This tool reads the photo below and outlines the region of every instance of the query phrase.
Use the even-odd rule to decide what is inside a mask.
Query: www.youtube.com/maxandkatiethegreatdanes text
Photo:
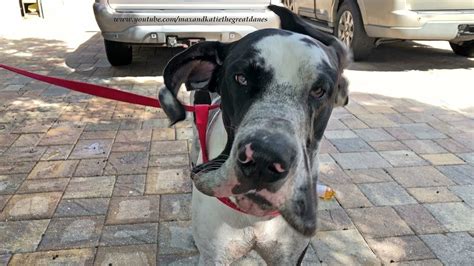
[[[147,17],[115,17],[112,21],[119,23],[173,23],[227,23],[233,24],[237,23],[256,22],[267,22],[269,18],[263,17],[256,17],[252,16],[242,17],[215,16],[209,17],[210,16],[194,17],[179,17],[181,16],[163,18],[155,16],[149,16]]]

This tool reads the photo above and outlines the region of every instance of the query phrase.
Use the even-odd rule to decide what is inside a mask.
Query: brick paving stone
[[[436,234],[426,235],[421,235],[420,237],[443,263],[446,265],[471,265],[474,260],[474,253],[472,249],[474,245],[474,238],[465,232],[459,233]]]
[[[189,169],[176,169],[162,170],[158,168],[150,168],[147,175],[145,194],[161,194],[180,193],[184,193],[191,192],[192,183],[190,178]]]
[[[419,139],[434,139],[447,138],[447,136],[435,129],[431,127],[425,123],[416,123],[412,124],[404,124],[400,126],[410,133],[414,135]]]
[[[404,144],[399,141],[377,141],[373,142],[369,142],[367,143],[377,151],[387,151],[402,150],[406,150],[407,148]]]
[[[22,184],[20,188],[18,189],[17,193],[25,193],[48,192],[63,192],[65,189],[69,181],[69,178],[55,178],[53,179],[43,179],[25,180]]]
[[[392,121],[399,124],[407,124],[412,123],[414,122],[405,116],[399,113],[391,113],[389,114],[385,114],[386,117]]]
[[[105,139],[114,139],[117,133],[116,131],[86,131],[81,134],[80,139],[86,140]]]
[[[61,197],[62,193],[54,192],[49,193],[41,193],[25,194],[15,195],[10,199],[8,203],[5,207],[0,215],[0,220],[22,220],[51,218],[59,201]]]
[[[346,211],[358,229],[366,238],[374,238],[396,236],[408,235],[413,233],[409,227],[391,207],[373,207],[369,208],[350,209]]]
[[[321,263],[325,265],[347,265],[351,264],[366,265],[380,265],[380,262],[375,255],[370,249],[363,238],[357,230],[352,229],[350,230],[329,231],[317,232],[315,237],[311,241],[313,246],[316,251]]]
[[[467,231],[474,230],[474,219],[471,218],[474,217],[474,210],[470,207],[465,204],[466,203],[457,202],[455,203],[443,203],[425,204],[425,206],[440,223],[447,228],[450,232],[459,231]]]
[[[356,116],[371,128],[386,127],[396,127],[399,125],[398,124],[394,122],[384,115],[380,114],[362,114]]]
[[[61,250],[38,252],[30,253],[16,254],[12,257],[9,265],[13,266],[32,265],[91,265],[93,264],[95,252],[94,249],[87,249],[82,249]]]
[[[6,265],[4,266],[8,265],[8,261],[9,263],[11,256],[12,258],[12,254],[1,254],[0,257],[0,265]]]
[[[424,203],[450,202],[461,201],[457,196],[446,187],[420,187],[416,188],[408,188],[409,193],[415,197],[419,202]]]
[[[455,153],[459,153],[472,151],[469,148],[459,143],[452,139],[436,139],[435,142],[450,152]]]
[[[153,155],[165,155],[180,154],[184,154],[188,152],[187,145],[187,141],[181,140],[177,141],[162,141],[152,142],[150,154]]]
[[[149,167],[159,167],[163,169],[169,168],[186,167],[190,165],[189,159],[189,155],[187,154],[177,154],[179,155],[161,156],[150,156]]]
[[[405,205],[395,206],[394,208],[402,219],[405,221],[416,234],[423,234],[442,233],[446,231],[446,230],[431,214],[423,205],[417,204],[410,205]]]
[[[119,130],[115,139],[115,142],[128,142],[126,143],[133,142],[150,142],[151,140],[152,134],[152,130],[150,129],[145,129],[141,130]]]
[[[341,207],[337,209],[327,210],[318,210],[318,231],[323,231],[344,230],[353,229],[355,228],[349,217],[346,213]]]
[[[322,165],[336,165],[337,167],[336,163],[329,154],[321,153],[319,153],[317,157],[318,157],[319,163]]]
[[[150,144],[151,143],[144,142],[140,143],[134,142],[136,143],[114,143],[112,146],[112,153],[117,152],[135,152],[148,151]]]
[[[466,162],[472,165],[474,165],[474,153],[472,152],[468,153],[459,153],[456,155]]]
[[[160,220],[170,221],[181,220],[191,220],[191,194],[167,194],[161,196],[160,216]]]
[[[120,224],[135,223],[154,222],[158,222],[159,216],[159,212],[160,200],[159,196],[139,196],[135,197],[120,197],[112,198],[111,203],[110,201],[109,211],[106,222],[108,224]]]
[[[150,244],[156,244],[158,236],[158,223],[143,223],[145,224],[121,225],[110,225],[104,226],[100,243],[101,246],[131,245]]]
[[[0,232],[2,232],[0,235],[0,254],[5,253],[28,252],[34,251],[38,245],[41,240],[42,236],[48,226],[49,220],[34,220],[32,221],[16,221],[0,222]]]
[[[419,187],[438,186],[442,186],[453,185],[455,184],[435,168],[430,166],[422,166],[420,167],[413,167],[391,168],[387,169],[390,175],[399,183],[404,187]]]
[[[115,152],[110,155],[105,170],[105,174],[111,174],[115,175],[124,174],[143,174],[147,173],[148,160],[149,154],[146,152]]]
[[[438,119],[432,114],[420,112],[413,112],[411,113],[410,112],[402,114],[407,117],[413,121],[417,123],[438,122],[439,122],[439,119]]]
[[[65,199],[60,202],[54,215],[56,217],[68,217],[85,216],[89,216],[106,215],[109,203],[110,198],[90,198],[88,199]]]
[[[347,130],[347,129],[345,130],[326,130],[324,133],[324,137],[329,140],[339,139],[356,138],[357,138],[357,135],[351,130]]]
[[[105,168],[107,161],[107,159],[81,159],[74,173],[74,176],[78,177],[91,176],[101,176]]]
[[[380,155],[392,165],[395,167],[412,166],[418,166],[425,165],[429,164],[413,152],[406,150],[399,150],[397,151],[384,151],[380,152]]]
[[[34,168],[29,175],[27,179],[37,179],[54,178],[71,177],[79,161],[75,160],[69,160],[65,161],[40,161]]]
[[[154,129],[153,130],[152,137],[152,141],[158,141],[171,140],[175,140],[176,138],[175,128],[156,128]]]
[[[334,163],[322,163],[320,159],[319,176],[319,182],[329,185],[330,184],[342,184],[351,183],[350,179],[338,165]]]
[[[109,247],[99,247],[97,253],[94,265],[108,266],[113,265],[149,265],[151,266],[156,265],[156,245],[137,245],[135,246]]]
[[[124,175],[122,176],[117,176],[117,178],[114,189],[113,194],[113,196],[126,196],[124,197],[131,196],[140,196],[144,194],[146,177],[145,175]]]
[[[73,145],[55,145],[51,146],[48,146],[47,149],[41,158],[41,160],[45,161],[54,160],[66,160],[73,148]]]
[[[193,128],[177,128],[176,131],[176,139],[179,140],[189,140],[193,139],[194,133],[194,132]],[[343,124],[342,126],[344,126]]]
[[[143,122],[142,128],[145,129],[151,129],[164,128],[168,128],[169,126],[169,120],[167,119],[148,119]]]
[[[11,147],[5,152],[0,156],[0,161],[8,162],[29,161],[38,161],[46,150],[46,147]]]
[[[33,146],[37,145],[43,135],[44,134],[23,134],[11,145],[20,147],[25,146]]]
[[[57,128],[52,128],[48,130],[48,132],[44,135],[39,144],[40,145],[59,145],[74,144],[79,138],[82,132],[83,128],[81,127],[55,127]]]
[[[142,121],[130,120],[122,120],[120,124],[119,130],[133,130],[140,129],[142,125]]]
[[[468,205],[473,208],[474,208],[474,185],[467,185],[463,186],[452,186],[448,188],[455,193],[458,196]]]
[[[431,140],[403,140],[403,143],[407,146],[413,151],[419,154],[430,153],[442,153],[446,152],[446,150]]]
[[[339,152],[358,152],[373,151],[373,149],[364,141],[360,138],[345,138],[343,139],[335,139],[331,140],[331,143],[337,148]]]
[[[359,170],[347,170],[345,171],[347,175],[351,178],[352,182],[357,184],[362,183],[371,183],[382,182],[393,181],[393,179],[388,175],[386,171],[382,169],[361,169]]]
[[[192,233],[191,221],[179,221],[175,222],[161,222],[160,224],[158,242],[158,250],[159,254],[174,254],[193,253],[197,251],[193,238]]]
[[[22,174],[18,174],[8,175],[0,174],[0,195],[10,194],[14,194],[26,178],[26,175]]]
[[[199,254],[187,254],[189,255],[184,255],[180,256],[176,255],[162,255],[158,256],[158,259],[157,264],[159,265],[168,266],[189,265],[198,265],[199,261]],[[236,261],[231,265],[238,265]],[[257,265],[255,264],[249,264],[252,265]]]
[[[106,197],[111,197],[115,181],[115,176],[102,176],[98,177],[90,177],[72,178],[64,194],[63,198],[67,199],[74,198],[83,198]]]
[[[12,133],[46,133],[51,126],[53,122],[53,120],[47,119],[43,121],[36,121],[30,122],[26,124],[23,123],[13,128]]]
[[[338,153],[338,151],[331,142],[324,137],[323,137],[319,145],[319,154],[332,153]]]
[[[416,203],[416,200],[411,197],[402,187],[395,182],[385,182],[381,183],[376,183],[360,184],[359,187],[372,204],[376,206],[391,206],[398,205],[411,204]]]
[[[440,154],[422,154],[421,156],[432,164],[435,165],[451,165],[464,164],[465,162],[453,154],[447,153],[444,153]]]
[[[336,197],[340,204],[345,208],[352,208],[369,207],[373,205],[370,202],[355,184],[337,185],[335,184],[330,186],[336,191]]]
[[[339,119],[331,118],[330,118],[327,125],[326,130],[337,130],[348,129],[347,126],[342,123]],[[191,127],[190,129],[192,129]]]
[[[69,157],[71,159],[77,159],[98,158],[107,158],[111,150],[113,140],[103,140],[79,140]]]
[[[474,184],[474,167],[469,165],[453,165],[451,166],[439,166],[436,168],[440,171],[450,179],[455,182],[459,185],[465,185]]]
[[[14,134],[0,134],[0,146],[6,146],[8,147],[12,145],[19,136],[20,135]]]
[[[366,169],[377,168],[390,167],[390,164],[381,157],[378,153],[374,152],[359,152],[357,153],[344,153],[332,154],[332,156],[338,163],[344,169]]]
[[[104,220],[104,216],[89,216],[85,217],[59,218],[52,219],[48,228],[45,233],[41,242],[37,251],[66,249],[88,247],[94,247],[98,245],[100,236],[102,229]]]
[[[84,131],[116,131],[119,129],[120,123],[119,121],[100,121],[100,123],[88,123],[85,128]]]
[[[0,214],[2,210],[3,210],[6,205],[8,201],[11,197],[11,195],[0,195]]]
[[[355,133],[363,139],[368,142],[379,141],[394,141],[395,139],[383,129],[379,128],[375,129],[369,128],[371,129],[360,129],[354,130]]]
[[[430,250],[417,236],[402,236],[398,237],[393,237],[377,239],[367,239],[367,243],[371,248],[385,264],[407,260],[413,260],[428,259],[435,258],[434,254]]]
[[[345,124],[345,125],[351,129],[360,129],[367,128],[369,127],[360,120],[355,117],[348,117],[346,118],[341,118],[340,121]]]
[[[395,127],[391,128],[385,128],[385,129],[390,135],[399,140],[405,140],[416,139],[416,136],[405,129],[400,127]]]
[[[1,162],[0,160],[0,175],[7,175],[14,174],[29,173],[33,168],[36,164],[36,162],[29,161],[27,162]]]
[[[443,266],[443,264],[440,260],[436,259],[427,259],[425,260],[404,261],[395,263],[390,264],[392,265],[397,266]]]

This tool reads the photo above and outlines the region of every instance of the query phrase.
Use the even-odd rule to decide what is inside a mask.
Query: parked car
[[[449,42],[454,53],[464,56],[474,57],[474,0],[284,0],[284,4],[290,9],[301,16],[310,19],[316,27],[334,34],[353,50],[355,60],[365,59],[370,53],[373,47],[384,41],[396,39],[405,40],[445,40]]]
[[[96,19],[105,41],[105,48],[108,60],[113,66],[126,65],[132,63],[132,45],[150,45],[172,47],[187,47],[193,44],[204,40],[227,41],[234,41],[257,29],[279,27],[279,19],[274,13],[267,9],[268,5],[272,3],[281,5],[281,1],[267,0],[222,0],[216,1],[204,0],[96,0],[93,6]]]

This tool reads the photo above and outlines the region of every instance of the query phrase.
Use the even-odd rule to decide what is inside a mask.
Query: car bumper
[[[227,11],[217,10],[195,10],[191,12],[180,10],[163,10],[123,12],[123,11],[118,12],[105,3],[94,3],[93,7],[96,19],[103,36],[107,40],[137,44],[151,44],[166,45],[167,37],[171,36],[180,39],[195,39],[227,42],[237,40],[249,33],[262,28],[278,28],[280,23],[278,16],[272,12],[265,8],[258,10],[231,10]]]
[[[474,40],[474,32],[471,32],[474,24],[474,10],[462,11],[435,11],[429,12],[427,11],[419,12],[403,10],[401,11],[395,11],[390,14],[392,22],[390,26],[372,25],[365,25],[367,34],[372,37],[395,39],[426,40],[438,40],[459,41]],[[468,25],[467,29],[463,29],[464,25]]]

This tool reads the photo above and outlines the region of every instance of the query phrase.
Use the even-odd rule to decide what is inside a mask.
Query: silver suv
[[[107,57],[110,63],[115,66],[131,64],[132,60],[132,45],[150,45],[172,47],[187,47],[195,43],[206,40],[211,40],[227,42],[236,40],[255,30],[265,28],[279,28],[279,18],[266,7],[271,4],[281,4],[281,1],[267,0],[219,0],[215,1],[205,0],[96,0],[93,6],[96,19],[104,38]]]
[[[337,36],[350,47],[352,48],[355,60],[360,60],[367,57],[373,47],[384,41],[396,39],[409,40],[444,40],[449,41],[453,51],[457,54],[470,57],[474,57],[474,0],[284,0],[284,4],[296,13],[311,20],[320,29],[332,33]]]

